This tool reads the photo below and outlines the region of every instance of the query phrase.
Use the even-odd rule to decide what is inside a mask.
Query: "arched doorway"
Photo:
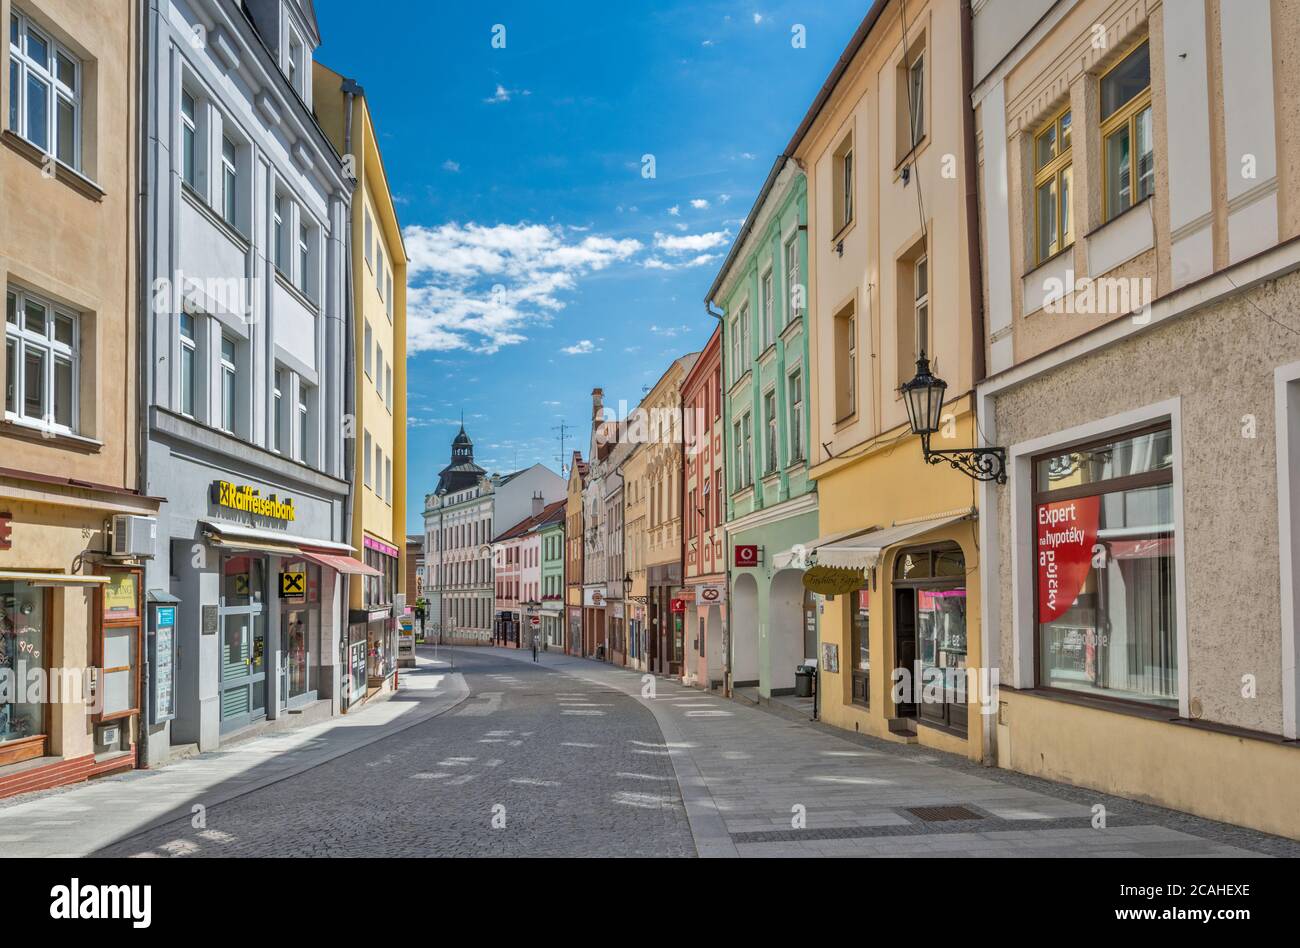
[[[769,622],[770,690],[772,694],[792,694],[795,686],[795,668],[807,658],[816,657],[805,649],[806,620],[804,606],[805,596],[801,570],[787,569],[779,572],[773,577],[769,591]]]
[[[732,649],[732,687],[756,686],[759,681],[758,646],[758,592],[756,580],[750,573],[741,573],[735,577],[733,585],[733,603],[731,629]]]

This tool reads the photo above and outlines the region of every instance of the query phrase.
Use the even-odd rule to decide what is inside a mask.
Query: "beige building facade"
[[[8,105],[0,134],[0,274],[6,305],[5,413],[0,432],[4,455],[0,483],[0,796],[62,784],[135,765],[149,698],[141,681],[148,604],[142,575],[159,504],[138,492],[136,222],[139,17],[127,1],[89,4],[59,0],[2,0],[0,18],[6,25],[0,99]],[[128,542],[131,524],[142,531],[137,542]]]
[[[979,163],[988,375],[977,389],[978,428],[988,443],[1007,447],[1009,484],[980,490],[984,664],[1001,669],[1000,707],[990,726],[991,759],[1001,766],[1298,838],[1297,617],[1300,480],[1300,208],[1300,64],[1300,4],[1293,2],[1040,2],[975,5],[973,96]]]

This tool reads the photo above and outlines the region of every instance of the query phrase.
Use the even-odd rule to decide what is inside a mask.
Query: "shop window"
[[[1171,429],[1165,426],[1035,459],[1036,587],[1038,682],[1039,686],[1174,709],[1178,706],[1177,626],[1172,441]]]
[[[869,590],[865,587],[850,594],[848,603],[851,632],[852,690],[852,701],[857,704],[870,707],[870,631]]]
[[[303,561],[285,561],[281,568],[283,572],[302,574],[304,581],[299,587],[301,592],[281,596],[281,628],[284,670],[288,699],[300,698],[317,690],[317,666],[320,660],[321,607],[320,602],[320,567]]]
[[[1068,107],[1051,119],[1035,136],[1033,148],[1034,182],[1034,232],[1035,262],[1041,263],[1072,244],[1074,239],[1071,209],[1072,177],[1071,112]]]
[[[47,752],[47,705],[42,701],[29,702],[22,699],[30,697],[25,688],[26,679],[19,674],[21,662],[29,675],[32,670],[48,670],[50,657],[49,600],[48,591],[33,587],[26,583],[0,582],[0,672],[12,685],[0,698],[0,765],[42,756]]]
[[[896,663],[908,672],[909,690],[897,706],[900,716],[914,716],[920,721],[963,734],[967,727],[967,704],[971,697],[967,689],[967,641],[968,621],[964,555],[956,544],[948,543],[928,548],[920,547],[900,551],[894,563],[894,627]],[[913,672],[919,667],[920,679]]]
[[[1100,78],[1100,109],[1103,170],[1104,218],[1109,220],[1151,195],[1154,190],[1154,165],[1149,43],[1144,41]]]

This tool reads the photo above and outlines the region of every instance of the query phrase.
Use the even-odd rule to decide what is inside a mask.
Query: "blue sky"
[[[323,37],[318,59],[364,85],[378,126],[387,170],[412,259],[408,312],[409,528],[420,531],[423,500],[446,461],[462,410],[481,465],[501,472],[540,461],[558,469],[557,426],[562,419],[575,428],[566,450],[587,445],[592,387],[604,387],[607,404],[635,403],[675,357],[702,347],[715,325],[701,302],[764,179],[869,5],[865,0],[765,4],[610,2],[464,4],[440,0],[383,0],[383,14],[367,15],[351,0],[315,0]],[[504,25],[504,48],[492,47],[495,25]],[[804,27],[805,47],[791,44],[795,24]],[[654,157],[654,177],[643,175],[645,155]]]

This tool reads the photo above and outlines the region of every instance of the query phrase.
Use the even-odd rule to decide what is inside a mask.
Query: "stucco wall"
[[[1276,734],[1282,728],[1278,534],[1273,367],[1300,359],[1300,336],[1278,324],[1300,309],[1300,275],[1292,274],[1194,314],[1152,327],[1098,352],[1075,359],[996,397],[996,419],[999,442],[1010,445],[1168,399],[1181,399],[1183,508],[1191,711],[1206,720]],[[1032,550],[1032,537],[1010,536],[1011,491],[999,491],[1000,547],[997,566],[1003,605],[999,633],[1004,663],[1015,648],[1012,624],[1012,549]],[[1255,698],[1242,697],[1242,675],[1255,675],[1259,688]],[[1254,437],[1243,436],[1254,418]]]

